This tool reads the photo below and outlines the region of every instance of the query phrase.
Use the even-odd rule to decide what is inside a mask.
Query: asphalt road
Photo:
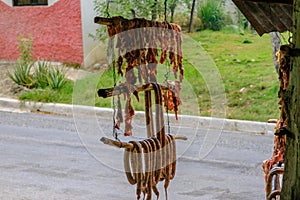
[[[92,200],[101,199],[113,200],[128,199],[135,199],[135,186],[131,186],[127,181],[123,171],[122,154],[123,150],[118,149],[104,145],[98,140],[104,135],[111,132],[111,120],[94,116],[83,116],[74,118],[69,116],[45,115],[30,113],[18,113],[0,112],[0,200]],[[264,178],[260,163],[271,155],[273,143],[273,135],[257,135],[253,134],[221,132],[209,130],[202,130],[201,127],[186,126],[182,125],[172,125],[172,131],[188,136],[189,141],[178,141],[178,159],[176,176],[169,186],[169,200],[222,200],[226,199],[235,200],[257,200],[264,199]],[[161,194],[160,199],[165,199],[164,195],[163,184],[159,183],[159,189]],[[143,126],[136,123],[135,126],[138,132],[143,130]],[[203,141],[207,144],[211,143],[207,149]]]

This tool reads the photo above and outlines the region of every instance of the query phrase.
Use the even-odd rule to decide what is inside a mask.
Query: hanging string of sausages
[[[137,184],[136,194],[138,200],[140,199],[142,192],[147,200],[151,200],[152,196],[152,190],[156,195],[158,199],[159,193],[156,186],[159,181],[164,181],[165,194],[167,200],[167,189],[171,180],[174,178],[176,169],[176,151],[175,138],[169,134],[165,134],[164,120],[163,115],[162,97],[160,85],[156,83],[152,83],[154,88],[155,98],[156,126],[156,137],[151,137],[145,140],[141,141],[130,141],[129,143],[133,144],[133,149],[126,149],[124,153],[124,166],[127,178],[129,183],[133,185]],[[142,154],[144,154],[144,163],[142,160]],[[154,134],[147,132],[147,136],[148,135]],[[152,131],[152,127],[151,129],[147,129],[147,131]]]
[[[166,137],[166,144],[164,149],[158,139],[154,137],[141,141],[130,141],[129,143],[133,145],[133,148],[129,149],[130,148],[125,149],[124,154],[124,167],[127,179],[129,183],[136,186],[136,191],[137,199],[141,199],[141,195],[143,192],[144,198],[142,199],[151,200],[152,198],[152,191],[156,196],[158,200],[159,196],[159,192],[157,188],[157,184],[162,181],[164,181],[165,194],[167,200],[167,189],[171,180],[175,177],[176,169],[176,148],[175,137],[168,134]]]
[[[154,193],[158,199],[160,194],[157,188],[157,184],[164,181],[164,186],[166,199],[168,199],[168,195],[167,191],[170,181],[174,179],[176,171],[176,139],[181,139],[186,140],[185,137],[166,134],[164,125],[162,97],[160,85],[156,83],[152,83],[154,90],[155,97],[156,127],[156,136],[154,136],[153,124],[148,123],[149,129],[147,126],[147,135],[152,137],[139,141],[130,141],[127,143],[117,141],[113,141],[106,138],[102,138],[101,141],[107,144],[121,148],[125,148],[124,155],[124,168],[128,182],[132,185],[136,185],[136,195],[138,200],[141,199],[142,193],[144,197],[143,199],[150,200],[152,199],[152,193]]]
[[[283,97],[283,93],[287,90],[289,84],[290,68],[290,47],[287,45],[282,45],[276,55],[278,59],[277,61],[280,66],[279,71],[279,76],[280,88],[278,94],[280,110],[280,116],[276,124],[274,136],[274,147],[273,154],[271,158],[264,161],[262,166],[265,174],[266,190],[266,200],[272,199],[275,195],[279,196],[281,188],[279,183],[276,183],[274,187],[275,189],[272,193],[272,181],[274,175],[279,175],[283,173],[283,167],[284,155],[286,147],[286,138],[287,128],[286,130],[287,122],[287,116],[284,107]]]

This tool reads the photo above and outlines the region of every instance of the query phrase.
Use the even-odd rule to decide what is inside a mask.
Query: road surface
[[[131,186],[127,181],[123,171],[122,150],[107,146],[98,141],[106,133],[111,132],[111,120],[105,118],[85,116],[73,118],[69,116],[49,115],[30,113],[18,113],[0,112],[0,200],[103,200],[135,199],[135,186]],[[226,199],[235,200],[254,200],[264,199],[264,179],[261,167],[261,161],[271,156],[273,139],[272,135],[262,135],[222,132],[221,134],[210,131],[212,135],[219,136],[217,142],[209,152],[199,156],[200,148],[206,140],[208,130],[188,126],[172,127],[176,132],[189,137],[189,141],[178,141],[178,155],[177,172],[175,178],[171,183],[168,190],[170,200],[222,200]],[[159,183],[160,199],[164,199],[163,183]]]

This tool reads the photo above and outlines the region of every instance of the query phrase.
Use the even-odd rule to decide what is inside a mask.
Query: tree
[[[152,4],[151,10],[152,18],[150,19],[155,20],[157,19],[157,17],[158,1],[156,0],[154,0],[154,2]]]
[[[108,17],[117,16],[121,16],[125,18],[135,18],[135,17],[148,19],[151,20],[157,20],[158,16],[163,16],[164,12],[164,0],[113,0],[115,1],[107,0],[106,1],[100,0],[94,0],[94,5],[95,5],[94,9],[96,12],[97,16]],[[106,29],[103,25],[97,29],[96,35],[89,35],[96,39],[104,40],[107,38]]]
[[[175,10],[177,6],[178,0],[170,0],[168,6],[169,9],[171,14],[170,22],[173,23],[174,21],[174,16]]]
[[[156,20],[157,15],[158,15],[163,12],[163,1],[161,0],[116,0],[112,1],[108,0],[107,1],[99,0],[94,0],[95,10],[98,16],[105,16],[105,18],[108,12],[110,16],[122,16],[126,18],[132,18],[132,14],[133,10],[136,16],[136,17],[140,17],[143,18]],[[106,9],[109,8],[109,10]]]
[[[284,158],[285,170],[283,178],[283,185],[281,195],[281,200],[300,200],[300,69],[300,57],[291,57],[291,70],[290,75],[289,86],[287,90],[283,95],[285,110],[287,117],[287,123],[288,131],[287,135],[285,156]],[[298,32],[300,29],[300,0],[294,0],[294,12],[293,19],[294,23],[293,25],[294,29],[293,34],[293,48],[300,48],[300,35]]]

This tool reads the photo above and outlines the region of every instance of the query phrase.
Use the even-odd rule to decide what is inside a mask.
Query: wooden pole
[[[284,163],[285,167],[283,179],[283,185],[281,195],[281,200],[300,200],[300,57],[296,56],[291,58],[291,68],[289,86],[286,92],[283,93],[284,106],[286,111],[287,117],[287,129],[290,131],[287,135],[286,145],[286,149],[284,157]],[[293,40],[294,48],[300,48],[300,0],[294,0],[294,4],[293,25],[294,29],[293,32]]]
[[[95,17],[94,19],[94,23],[100,24],[103,25],[112,25],[113,23],[113,19],[109,18],[99,17]]]
[[[269,3],[276,4],[289,5],[293,5],[293,0],[242,0],[245,1],[259,3]]]
[[[113,140],[105,137],[103,137],[99,140],[105,144],[119,148],[132,149],[134,148],[134,145],[130,143]],[[178,135],[173,135],[173,137],[177,140],[187,140],[187,137],[186,136]],[[134,139],[132,140],[136,141],[138,140]]]
[[[117,86],[114,88],[99,89],[98,92],[98,96],[101,97],[105,98],[114,96],[119,95],[124,93],[129,92],[129,91],[126,85],[120,85],[122,86]],[[144,85],[136,86],[132,86],[132,89],[133,87],[135,91],[140,92],[149,91],[153,90],[153,85],[151,84],[146,84]],[[163,84],[160,85],[162,90],[169,90],[167,89],[175,90],[175,85],[171,83],[167,84],[169,85]]]

